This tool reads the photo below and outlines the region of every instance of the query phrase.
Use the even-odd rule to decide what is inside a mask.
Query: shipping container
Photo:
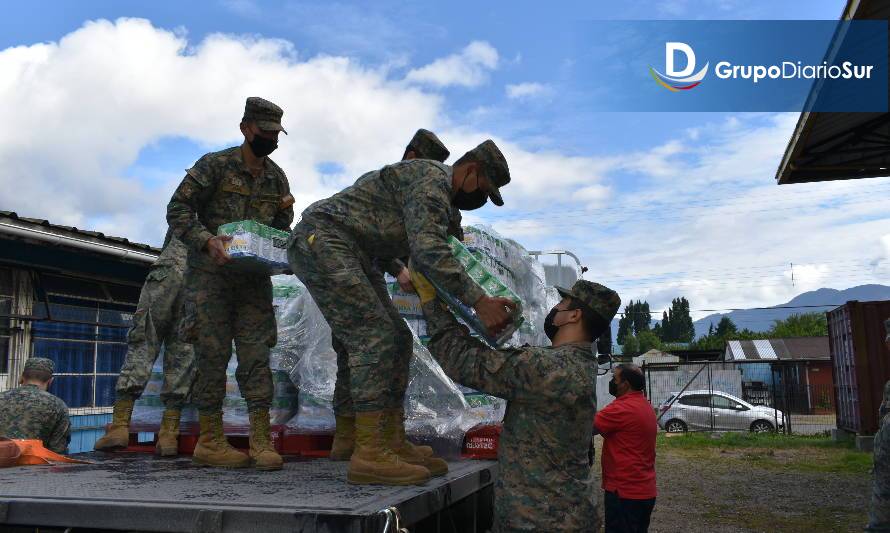
[[[890,315],[890,301],[877,301],[867,302],[851,301],[827,313],[829,334],[829,342],[835,385],[835,402],[837,409],[837,428],[863,435],[875,434],[879,426],[878,409],[882,401],[884,383],[890,379],[890,354],[884,342],[885,335],[884,322]]]

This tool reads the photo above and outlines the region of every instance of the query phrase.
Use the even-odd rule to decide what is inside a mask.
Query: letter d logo
[[[680,42],[667,42],[665,45],[665,58],[666,72],[667,76],[681,78],[689,76],[694,70],[696,60],[694,51],[688,44]],[[674,60],[676,51],[685,54],[687,63],[685,68],[681,71],[675,70],[675,65]]]
[[[698,85],[707,73],[709,62],[698,72],[693,74],[696,63],[696,59],[694,51],[688,44],[680,42],[665,42],[665,69],[667,74],[660,73],[650,65],[649,69],[651,75],[659,85],[673,92],[691,89]],[[677,51],[684,54],[686,59],[686,67],[680,71],[675,70],[675,61]]]

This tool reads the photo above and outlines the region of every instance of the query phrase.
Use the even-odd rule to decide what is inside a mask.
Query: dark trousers
[[[620,498],[617,493],[606,491],[604,495],[605,519],[605,533],[644,533],[648,531],[650,517],[655,505],[656,498],[641,500]]]

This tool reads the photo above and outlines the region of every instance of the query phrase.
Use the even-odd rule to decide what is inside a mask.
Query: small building
[[[783,400],[792,412],[807,414],[825,414],[834,412],[834,386],[828,336],[820,337],[808,337],[728,341],[725,346],[724,361],[742,363],[738,365],[742,375],[745,399],[754,403],[763,403],[769,398],[770,390],[779,390],[787,396]]]
[[[653,348],[646,352],[638,356],[632,357],[632,363],[642,367],[645,364],[668,363],[679,363],[680,358],[670,353],[657,350]]]
[[[64,400],[69,407],[74,429],[70,451],[91,450],[97,434],[108,420],[114,398],[114,386],[127,351],[126,337],[145,276],[160,252],[157,248],[97,232],[53,224],[46,220],[21,217],[14,212],[0,211],[0,391],[17,386],[24,361],[31,356],[47,357],[55,362],[56,373],[50,391]]]

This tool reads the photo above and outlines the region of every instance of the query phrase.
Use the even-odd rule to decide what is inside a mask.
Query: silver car
[[[692,390],[685,391],[677,397],[678,393],[671,393],[667,400],[660,405],[658,411],[660,427],[668,432],[681,432],[689,430],[745,430],[755,432],[771,432],[784,427],[784,412],[765,406],[753,405],[732,395],[720,391]]]

